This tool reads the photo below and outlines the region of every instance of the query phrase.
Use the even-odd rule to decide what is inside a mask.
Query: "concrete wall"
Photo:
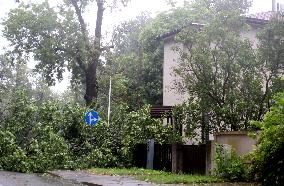
[[[212,170],[214,170],[215,166],[216,146],[216,144],[220,144],[224,145],[229,149],[234,149],[237,155],[241,156],[244,155],[251,153],[256,147],[257,139],[252,138],[248,136],[248,132],[242,131],[233,131],[229,132],[224,132],[216,133],[214,136],[214,140],[207,143],[206,146],[206,174],[209,175]]]
[[[220,144],[225,144],[229,145],[234,149],[235,149],[237,154],[240,155],[244,155],[249,153],[252,152],[255,147],[256,143],[256,139],[254,139],[248,136],[247,132],[239,131],[234,131],[230,132],[226,132],[216,133],[214,136],[214,142]]]

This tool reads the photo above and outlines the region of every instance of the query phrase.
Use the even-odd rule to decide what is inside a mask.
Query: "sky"
[[[110,12],[106,12],[104,17],[103,34],[110,34],[110,31],[113,27],[121,22],[134,18],[140,14],[141,12],[146,11],[150,12],[153,16],[157,14],[162,11],[168,10],[170,8],[164,0],[131,0],[127,7],[120,10],[116,10],[110,14]],[[253,13],[269,11],[272,9],[272,0],[252,0],[252,6],[249,11],[249,13]],[[17,5],[14,0],[0,0],[0,19],[6,17],[9,10],[16,7]],[[62,93],[67,88],[69,79],[68,78],[68,73],[64,73],[64,80],[61,82],[56,84],[52,89],[54,91],[58,93]],[[92,23],[96,20],[94,20],[96,12],[90,8],[84,16],[89,23]],[[3,39],[0,34],[0,49],[7,45],[7,42]],[[45,0],[21,0],[26,2],[39,3]],[[52,6],[58,4],[58,0],[49,0]],[[29,68],[33,68],[36,63],[28,63]],[[284,0],[275,0],[278,2],[282,2],[284,5]],[[182,4],[183,0],[175,0]],[[1,25],[0,29],[2,29]]]

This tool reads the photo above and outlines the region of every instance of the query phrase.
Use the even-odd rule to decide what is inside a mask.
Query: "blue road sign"
[[[98,123],[99,117],[97,112],[95,111],[89,111],[91,112],[87,112],[85,116],[85,121],[88,125],[92,125],[92,126]]]

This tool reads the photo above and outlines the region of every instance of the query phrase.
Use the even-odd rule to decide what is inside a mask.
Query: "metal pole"
[[[108,126],[110,123],[110,110],[111,96],[111,75],[110,77],[109,90],[109,97],[108,110]]]

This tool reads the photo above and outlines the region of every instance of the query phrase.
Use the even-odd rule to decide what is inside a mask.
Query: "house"
[[[164,52],[163,75],[163,106],[168,107],[177,105],[182,103],[187,100],[187,92],[181,92],[183,93],[177,91],[175,86],[175,82],[180,80],[180,78],[174,74],[174,68],[177,67],[180,55],[173,49],[177,47],[181,47],[181,44],[175,42],[174,36],[179,33],[182,29],[176,29],[171,32],[163,34],[160,38],[164,40]],[[257,34],[262,28],[270,19],[271,17],[275,15],[275,11],[284,11],[284,4],[277,3],[276,0],[272,0],[273,2],[272,7],[272,11],[246,15],[246,21],[251,27],[251,29],[242,32],[241,37],[248,39],[252,42],[254,48],[256,48],[258,41],[256,37]],[[192,23],[193,26],[197,26],[202,27],[202,24]],[[277,10],[276,8],[277,5]]]
[[[178,82],[182,79],[174,73],[174,70],[178,65],[180,58],[180,54],[174,48],[182,48],[182,44],[175,42],[174,36],[180,31],[176,30],[165,34],[161,37],[164,41],[164,52],[163,75],[163,107],[172,107],[183,103],[187,101],[188,97],[187,92],[180,92],[176,87],[176,82]],[[269,19],[273,14],[273,12],[266,12],[264,13],[260,13],[256,15],[251,15],[246,18],[247,23],[251,26],[251,29],[242,32],[240,37],[248,39],[252,42],[254,48],[258,43],[256,36],[264,24],[266,24]],[[187,144],[194,144],[198,143],[198,141],[188,140]],[[202,24],[193,23],[192,25],[196,27],[202,27]],[[213,134],[209,134],[209,140],[213,140]]]
[[[186,92],[180,92],[176,90],[175,82],[181,79],[174,72],[174,68],[177,67],[180,56],[179,55],[174,48],[183,46],[181,44],[176,42],[174,37],[181,31],[181,29],[177,29],[171,32],[166,33],[159,38],[164,39],[164,52],[163,75],[163,106],[160,110],[155,108],[156,112],[162,112],[163,108],[171,112],[171,107],[184,103],[187,100],[188,96]],[[254,145],[257,142],[249,137],[248,137],[246,133],[236,131],[238,132],[227,133],[219,133],[215,134],[210,134],[209,139],[211,143],[204,145],[204,148],[207,154],[203,157],[206,165],[206,172],[207,174],[213,165],[214,153],[214,143],[216,142],[220,143],[227,144],[234,147],[239,155],[248,153],[252,150]],[[251,29],[242,32],[241,37],[245,39],[249,39],[252,43],[255,48],[257,46],[258,42],[256,35],[275,13],[275,1],[273,1],[273,11],[247,15],[246,21],[251,27]],[[180,151],[178,146],[173,146],[172,151],[172,168],[174,172],[179,172],[180,170],[184,170],[186,160],[181,149]],[[201,141],[196,141],[191,139],[187,139],[186,145],[194,145],[199,143]],[[166,123],[174,124],[174,120],[172,117],[170,121],[168,117]],[[198,27],[202,27],[202,24],[192,23],[192,25]],[[284,6],[277,4],[277,10],[280,10],[280,8],[284,8]]]

